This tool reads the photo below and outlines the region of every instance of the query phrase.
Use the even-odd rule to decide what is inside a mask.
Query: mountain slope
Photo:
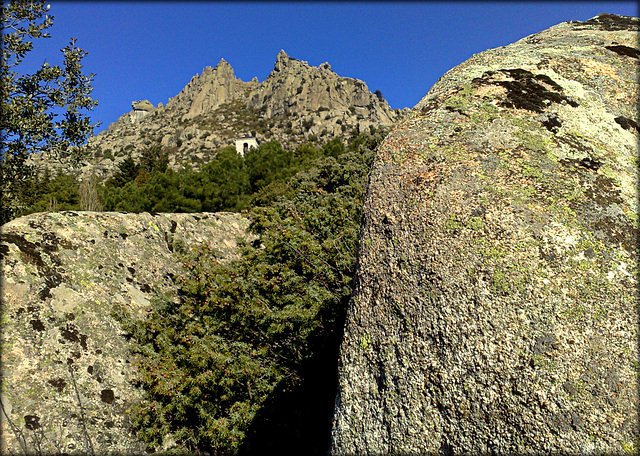
[[[315,68],[306,62],[289,57],[284,51],[280,51],[271,74],[261,83],[255,78],[248,82],[237,79],[230,64],[222,59],[215,68],[206,67],[201,75],[194,76],[181,92],[168,100],[167,104],[154,107],[148,100],[132,102],[133,110],[123,115],[105,131],[90,139],[89,144],[93,150],[93,158],[84,165],[81,175],[97,174],[100,179],[109,176],[128,155],[137,158],[145,148],[160,147],[169,152],[170,166],[175,169],[188,164],[195,169],[209,161],[217,149],[234,144],[235,139],[247,135],[254,135],[259,143],[274,140],[291,149],[306,142],[315,142],[321,144],[334,137],[349,138],[358,132],[390,127],[405,111],[391,109],[380,93],[371,93],[364,81],[338,76],[327,62]]]

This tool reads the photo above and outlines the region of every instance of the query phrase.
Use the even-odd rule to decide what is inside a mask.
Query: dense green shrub
[[[243,211],[257,205],[269,204],[289,192],[287,183],[296,173],[309,169],[315,160],[322,157],[337,157],[346,151],[341,138],[334,138],[319,148],[311,143],[302,144],[292,151],[284,150],[278,141],[270,141],[250,150],[244,157],[237,154],[233,145],[219,150],[198,173],[187,167],[177,172],[168,168],[168,156],[171,151],[154,145],[143,150],[139,159],[133,159],[130,154],[119,164],[115,173],[103,183],[95,186],[95,207],[102,207],[105,211],[150,212],[194,212]],[[24,196],[24,204],[18,215],[47,210],[80,210],[79,183],[74,177],[60,174],[53,177],[48,173],[23,182],[21,192]],[[378,138],[371,136],[351,139],[355,149],[362,145],[369,148]]]
[[[147,148],[137,162],[130,157],[121,162],[115,175],[97,189],[104,210],[168,212],[232,211],[248,210],[252,222],[250,230],[259,237],[255,243],[243,245],[241,259],[223,265],[204,247],[182,252],[186,273],[176,279],[180,287],[180,298],[176,302],[160,297],[153,300],[151,313],[142,321],[118,309],[123,324],[135,340],[140,383],[148,398],[129,415],[142,440],[157,448],[170,433],[184,451],[220,454],[253,454],[260,452],[323,454],[327,451],[333,401],[336,392],[337,354],[346,307],[351,291],[361,207],[366,178],[374,151],[384,135],[378,130],[369,135],[354,136],[346,147],[338,137],[320,147],[308,143],[286,152],[277,141],[263,144],[241,157],[233,147],[221,149],[201,171],[169,169],[167,155],[158,147]],[[79,184],[72,176],[44,174],[24,189],[29,211],[80,209]]]
[[[249,192],[254,193],[274,181],[281,181],[288,180],[296,171],[297,166],[294,162],[294,154],[290,151],[285,151],[277,141],[272,141],[260,145],[259,147],[250,149],[244,158],[246,167],[249,184]]]
[[[259,236],[257,241],[243,245],[241,259],[225,264],[217,261],[213,252],[202,246],[182,253],[187,273],[177,279],[181,291],[179,300],[156,299],[148,316],[142,320],[127,315],[122,322],[135,340],[140,383],[148,397],[131,412],[132,421],[142,440],[157,448],[165,436],[172,434],[181,449],[197,453],[236,454],[275,451],[280,453],[304,449],[305,454],[326,454],[337,371],[337,352],[354,273],[356,249],[366,177],[373,157],[369,141],[361,140],[346,151],[337,141],[326,148],[333,156],[317,158],[287,182],[274,179],[260,190],[253,201],[270,205],[252,208],[250,231]],[[307,146],[296,151],[300,157],[311,151]],[[123,309],[117,309],[116,314],[123,315]]]
[[[191,177],[190,181],[199,186],[199,194],[202,199],[202,207],[204,211],[214,212],[223,211],[240,211],[246,208],[249,196],[248,192],[249,183],[244,158],[237,153],[234,146],[230,146],[218,151],[214,159],[204,167],[201,173],[196,173]]]
[[[76,210],[80,210],[80,205],[79,182],[72,176],[59,172],[53,177],[48,170],[44,174],[32,177],[31,179],[22,181],[20,188],[22,195],[22,200],[25,205],[17,210],[16,216],[22,216],[37,212],[51,211]]]
[[[339,139],[331,141],[331,147],[325,151],[309,144],[301,145],[294,151],[285,151],[277,141],[268,142],[250,150],[244,157],[237,154],[233,146],[220,149],[211,160],[198,173],[186,169],[176,173],[168,168],[167,153],[156,147],[146,149],[138,163],[129,156],[119,165],[118,170],[101,188],[101,196],[105,209],[134,212],[147,211],[182,212],[205,211],[209,212],[228,211],[241,211],[252,206],[252,197],[271,184],[287,182],[297,172],[309,167],[313,159],[326,155],[334,155],[345,148]]]

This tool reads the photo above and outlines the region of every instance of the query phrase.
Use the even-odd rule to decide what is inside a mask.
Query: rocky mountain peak
[[[256,83],[254,82],[246,83],[235,77],[234,71],[230,64],[222,58],[215,68],[206,67],[201,75],[195,75],[184,89],[177,96],[170,99],[167,108],[183,113],[182,120],[187,120],[198,116],[206,112],[214,110],[222,104],[231,100]]]
[[[370,123],[391,126],[397,114],[392,111],[384,100],[370,93],[365,83],[356,79],[339,77],[327,62],[316,68],[306,62],[291,57],[282,49],[277,55],[273,70],[263,83],[259,83],[256,77],[247,83],[236,78],[230,64],[222,58],[214,69],[206,68],[201,76],[196,75],[180,93],[169,101],[167,108],[183,113],[182,121],[211,113],[224,103],[240,98],[245,107],[256,110],[265,110],[267,117],[321,110],[336,111],[336,115],[342,115],[351,108],[347,114]]]
[[[371,93],[365,83],[356,79],[341,77],[331,70],[331,66],[326,62],[316,68],[303,61],[292,58],[282,49],[277,57],[274,69],[264,82],[260,85],[260,89],[251,94],[248,107],[263,107],[269,116],[279,116],[308,111],[327,111],[329,116],[347,111],[360,120],[387,126],[392,125],[396,116],[385,101]]]
[[[294,71],[298,71],[302,68],[313,68],[305,61],[299,60],[291,57],[283,50],[281,50],[276,57],[276,61],[274,65],[274,69],[269,76],[273,76],[278,74],[280,72]]]
[[[229,79],[235,79],[235,74],[233,69],[231,65],[223,58],[221,59],[213,70],[219,78],[222,77]]]
[[[275,68],[276,71],[280,71],[281,67],[286,65],[291,58],[288,55],[284,50],[280,50],[278,54],[277,53]]]
[[[379,93],[373,94],[362,80],[338,76],[327,62],[315,68],[304,61],[292,58],[282,49],[276,57],[273,70],[262,83],[255,77],[246,83],[235,76],[232,66],[222,57],[215,67],[208,66],[191,78],[188,84],[163,107],[160,103],[156,109],[150,102],[134,102],[133,110],[123,115],[105,131],[88,141],[95,149],[94,160],[87,162],[80,176],[95,174],[100,178],[108,177],[127,156],[139,157],[144,149],[157,146],[169,151],[169,165],[176,170],[187,163],[195,169],[212,158],[218,148],[235,144],[235,139],[248,133],[256,137],[259,143],[274,140],[289,148],[311,141],[319,144],[334,137],[340,137],[346,140],[354,134],[380,128],[389,128],[406,112],[392,109]],[[64,165],[52,164],[43,155],[38,166],[53,169]]]

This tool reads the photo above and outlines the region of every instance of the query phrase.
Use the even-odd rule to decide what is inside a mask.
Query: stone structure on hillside
[[[145,446],[132,435],[126,410],[142,397],[142,391],[132,383],[136,373],[128,352],[129,338],[114,315],[122,307],[135,315],[144,315],[155,296],[175,296],[178,288],[173,279],[183,270],[177,250],[205,242],[214,247],[223,261],[236,256],[236,238],[244,236],[248,221],[238,214],[147,214],[64,212],[33,214],[4,224],[0,237],[0,251],[2,255],[2,371],[0,395],[0,454],[110,454],[127,455],[143,453]]]
[[[332,435],[332,454],[627,454],[638,453],[638,195],[638,67],[640,52],[638,18],[602,15],[583,22],[568,21],[504,47],[480,53],[445,74],[402,122],[387,137],[376,156],[365,203],[356,283],[341,350],[339,386]]]
[[[244,156],[251,148],[257,148],[258,144],[256,138],[251,136],[245,136],[240,138],[236,139],[235,144],[236,152],[240,155]]]

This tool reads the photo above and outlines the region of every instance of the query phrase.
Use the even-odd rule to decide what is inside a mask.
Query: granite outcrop
[[[147,100],[138,100],[132,102],[132,106],[133,110],[129,114],[129,122],[134,123],[142,119],[156,110],[152,103]]]
[[[477,54],[443,76],[404,120],[397,124],[377,152],[366,197],[354,294],[350,305],[340,357],[339,384],[332,434],[332,454],[629,454],[638,452],[638,359],[638,107],[639,19],[604,14],[582,22],[568,21],[504,47]]]
[[[148,100],[132,102],[132,111],[124,114],[106,130],[88,140],[92,156],[84,162],[79,170],[73,169],[66,163],[49,160],[46,154],[36,156],[36,167],[80,175],[80,179],[94,176],[100,180],[108,178],[127,157],[138,159],[146,149],[157,148],[167,153],[170,167],[175,170],[187,165],[196,171],[212,159],[219,148],[234,145],[235,139],[247,136],[255,137],[259,144],[277,139],[285,148],[292,149],[303,143],[311,142],[319,146],[336,136],[346,140],[359,132],[390,128],[407,110],[391,109],[379,91],[372,93],[364,82],[356,79],[338,76],[327,62],[315,68],[304,61],[295,59],[280,51],[270,75],[262,83],[256,78],[246,82],[236,78],[232,66],[222,58],[214,68],[206,67],[201,74],[195,75],[179,94],[169,99],[165,106],[159,104],[156,108]]]
[[[237,238],[244,238],[248,222],[242,215],[229,213],[176,214],[73,212],[33,213],[5,224],[0,235],[0,252],[2,256],[2,361],[0,399],[0,454],[145,454],[145,445],[138,441],[130,428],[127,409],[144,398],[142,389],[136,386],[136,368],[129,351],[131,336],[122,329],[118,315],[125,311],[132,315],[144,316],[157,296],[175,300],[179,289],[173,279],[183,271],[179,252],[201,243],[213,246],[221,262],[236,257]]]

